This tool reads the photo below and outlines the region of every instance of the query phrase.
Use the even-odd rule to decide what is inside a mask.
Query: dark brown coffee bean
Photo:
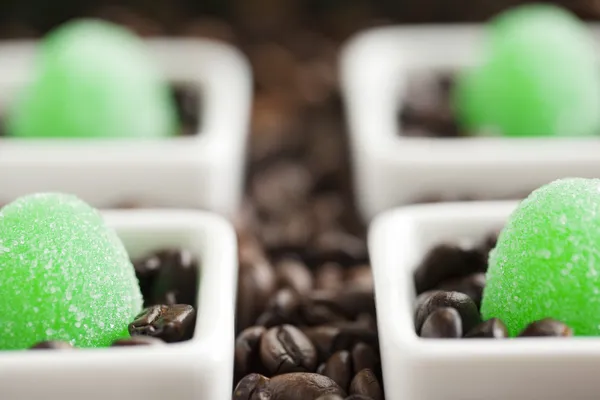
[[[529,324],[519,335],[521,337],[569,337],[573,336],[573,330],[565,324],[551,318],[546,318]]]
[[[468,332],[481,322],[481,318],[477,307],[470,297],[462,293],[456,292],[450,292],[440,291],[426,297],[415,313],[415,327],[418,335],[421,333],[421,329],[425,321],[431,313],[438,309],[447,307],[456,309],[461,317],[463,331]]]
[[[375,372],[379,364],[379,358],[377,352],[370,346],[364,343],[358,343],[354,345],[351,354],[354,371],[358,372],[364,369],[369,369]]]
[[[465,338],[495,338],[500,339],[508,337],[507,329],[503,322],[499,319],[494,318],[487,321],[481,323],[476,326],[469,332],[465,336]]]
[[[324,325],[308,328],[304,328],[303,331],[316,348],[318,355],[319,362],[324,362],[333,354],[334,344],[341,331],[340,328],[328,325]]]
[[[325,367],[326,367],[326,362],[322,363],[317,367],[316,373],[322,375],[324,374]]]
[[[336,262],[342,265],[352,265],[368,263],[368,254],[365,241],[349,233],[339,230],[322,233],[318,236],[310,250],[315,264],[318,264],[330,261]]]
[[[352,364],[352,360],[350,352],[343,350],[335,353],[327,360],[323,374],[324,375],[332,379],[343,389],[347,391],[351,380],[354,374],[353,373],[354,369]]]
[[[268,378],[259,374],[254,373],[246,376],[238,382],[233,392],[232,400],[260,400],[257,395],[258,392],[268,384],[269,380]]]
[[[335,293],[321,292],[314,292],[310,295],[311,301],[315,304],[325,304],[337,309],[349,319],[354,319],[359,315],[365,313],[375,315],[375,300],[373,288],[367,289],[360,287],[347,287]]]
[[[196,313],[193,307],[189,305],[177,304],[179,305],[163,305],[151,306],[138,315],[133,322],[129,324],[129,333],[133,336],[152,336],[163,340],[168,343],[177,342],[190,339],[193,335]]]
[[[242,330],[254,324],[257,318],[264,310],[271,295],[274,291],[276,286],[276,280],[274,271],[270,263],[264,259],[259,258],[249,262],[240,262],[238,276],[237,309],[237,329]]]
[[[37,349],[58,350],[71,350],[75,348],[68,342],[60,341],[49,340],[51,341],[44,341],[36,344],[29,349]]]
[[[302,209],[296,209],[275,220],[272,220],[261,225],[261,238],[267,250],[273,255],[289,253],[304,252],[313,234],[313,227]]]
[[[119,347],[140,346],[158,346],[163,345],[166,343],[159,338],[148,336],[136,336],[131,338],[121,339],[117,340],[112,343],[111,347]]]
[[[236,339],[234,349],[236,376],[244,376],[251,372],[260,370],[260,343],[263,335],[266,331],[265,327],[255,326],[246,329],[239,334]]]
[[[346,396],[345,391],[341,388],[331,379],[325,376],[312,373],[293,373],[275,376],[271,379],[266,387],[260,391],[263,396],[257,399],[280,400],[314,400],[324,395],[335,395]]]
[[[139,282],[141,291],[144,299],[144,305],[148,307],[153,300],[153,290],[159,270],[163,265],[163,261],[157,253],[152,253],[144,257],[133,261],[135,272]]]
[[[277,282],[280,288],[284,287],[288,287],[295,290],[298,294],[302,295],[308,293],[313,288],[313,278],[311,273],[306,266],[301,261],[291,258],[287,258],[278,262],[275,267],[275,270],[277,278]]]
[[[317,365],[317,352],[314,346],[307,336],[294,326],[288,325],[281,326],[269,329],[262,337],[260,347],[260,353],[263,364],[273,375],[293,372],[313,372]]]
[[[181,127],[181,135],[192,135],[197,133],[200,128],[200,97],[197,89],[196,89],[190,85],[180,84],[175,84],[172,88],[173,95]]]
[[[424,338],[461,338],[463,334],[461,318],[458,312],[453,308],[438,308],[427,317],[422,326],[420,336]]]
[[[346,399],[342,396],[338,395],[325,395],[317,398],[316,400],[342,400]]]
[[[298,293],[291,289],[287,288],[278,291],[269,301],[263,314],[261,314],[258,318],[255,324],[269,328],[274,326],[286,324],[296,324],[299,320],[299,315],[300,301]]]
[[[343,327],[336,336],[332,345],[332,350],[349,350],[358,343],[362,342],[371,346],[377,350],[379,345],[378,340],[378,336],[377,332],[372,330],[361,327]]]
[[[304,323],[309,326],[332,324],[337,322],[346,321],[346,317],[338,306],[334,301],[329,301],[333,299],[333,294],[317,294],[317,292],[312,292],[308,297],[304,299],[300,309],[300,315]]]
[[[371,398],[374,400],[383,400],[383,393],[381,387],[377,378],[373,371],[368,369],[364,369],[357,373],[351,382],[350,387],[349,394],[354,395],[363,395]]]
[[[478,249],[469,250],[451,245],[443,244],[435,247],[429,251],[425,258],[414,273],[414,277],[416,288],[418,294],[434,288],[443,281],[448,279],[461,277],[478,272],[485,272],[487,268],[487,255]]]
[[[437,289],[448,291],[460,292],[466,294],[474,301],[478,308],[480,307],[484,286],[485,288],[486,280],[485,273],[475,273],[463,277],[444,281],[437,286]]]
[[[340,289],[344,286],[344,272],[342,268],[338,263],[329,262],[322,265],[316,269],[315,276],[315,289],[325,291],[334,292]]]
[[[195,305],[199,279],[199,270],[197,261],[189,251],[185,250],[164,250],[156,253],[162,264],[158,271],[155,280],[151,298],[153,304],[165,304],[169,305],[180,304],[186,304]]]
[[[373,277],[370,265],[359,265],[361,266],[356,266],[349,269],[346,274],[346,281],[348,286],[351,286],[364,289],[364,290],[373,291],[374,287]]]

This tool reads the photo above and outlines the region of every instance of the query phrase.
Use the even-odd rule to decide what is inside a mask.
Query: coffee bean
[[[237,311],[237,329],[242,330],[253,325],[257,318],[264,309],[271,295],[274,291],[276,286],[276,280],[274,271],[267,259],[258,258],[251,261],[241,262],[239,266],[238,278]]]
[[[338,395],[325,395],[317,398],[316,400],[344,400],[346,399],[342,396]]]
[[[328,325],[312,327],[303,329],[303,333],[306,335],[316,348],[318,355],[319,362],[324,362],[333,354],[334,344],[341,331],[340,328]]]
[[[326,363],[321,363],[317,368],[316,373],[322,375],[324,374],[325,366],[326,368]]]
[[[348,390],[350,382],[353,376],[353,368],[351,354],[346,349],[335,353],[330,357],[326,363],[323,373],[326,376],[332,379],[344,390]]]
[[[424,338],[461,338],[463,333],[462,330],[462,324],[460,314],[453,308],[438,308],[427,317],[422,326],[420,336]]]
[[[313,279],[312,275],[306,266],[301,261],[291,258],[286,258],[279,261],[276,265],[275,270],[279,287],[288,287],[293,289],[300,295],[308,293],[313,288]]]
[[[451,245],[443,244],[435,247],[429,251],[422,262],[416,270],[414,274],[415,285],[418,294],[434,288],[443,281],[448,279],[461,277],[478,272],[485,272],[487,268],[487,255],[478,249],[464,249]]]
[[[158,305],[150,307],[141,312],[129,326],[129,333],[133,336],[149,336],[161,339],[168,343],[177,342],[189,339],[193,336],[196,313],[193,307],[189,305],[177,304],[179,305]]]
[[[345,391],[341,388],[331,379],[325,376],[312,373],[292,373],[275,376],[269,381],[267,387],[258,392],[264,396],[257,399],[280,400],[314,400],[324,395],[339,395],[344,397],[346,395]]]
[[[373,277],[370,265],[360,265],[351,268],[347,271],[346,275],[346,279],[347,285],[363,289],[369,291],[374,291],[374,286]]]
[[[281,254],[303,252],[305,251],[313,234],[314,229],[306,215],[305,210],[301,209],[296,209],[283,216],[269,222],[266,222],[261,225],[261,238],[265,246],[271,255],[275,256]]]
[[[232,400],[260,400],[256,394],[269,383],[269,379],[259,374],[254,373],[246,376],[238,382],[234,390]]]
[[[423,324],[430,314],[438,309],[447,307],[456,309],[460,315],[462,323],[463,331],[469,332],[476,325],[482,321],[477,307],[470,297],[462,293],[456,292],[451,292],[439,291],[425,297],[424,301],[420,304],[415,313],[415,326],[417,334],[420,334]]]
[[[483,291],[486,281],[485,273],[474,273],[476,274],[471,274],[464,277],[446,280],[440,283],[436,288],[442,290],[460,292],[469,296],[474,302],[478,308],[480,307]]]
[[[164,345],[165,342],[156,337],[146,336],[136,336],[130,338],[115,340],[111,345],[111,347],[119,347],[140,346],[157,346]]]
[[[476,326],[470,331],[465,335],[465,338],[497,338],[499,339],[508,337],[507,328],[501,320],[496,318],[493,318],[489,320],[481,323]]]
[[[159,269],[157,274],[152,292],[152,300],[153,304],[165,304],[169,305],[180,304],[196,305],[197,288],[199,280],[199,271],[198,264],[193,255],[188,250],[165,250],[157,253],[162,265]]]
[[[330,324],[346,320],[346,318],[339,306],[335,303],[333,294],[321,292],[312,292],[308,297],[304,299],[300,311],[301,317],[304,323],[311,326]]]
[[[332,262],[327,262],[316,269],[315,276],[315,289],[325,291],[334,292],[342,288],[344,284],[344,273],[342,268],[339,264]]]
[[[358,372],[364,369],[369,369],[373,371],[377,369],[379,362],[379,358],[377,352],[370,346],[364,343],[360,343],[355,344],[351,352],[354,371]]]
[[[294,324],[298,322],[300,318],[299,314],[300,302],[298,294],[291,289],[287,288],[278,291],[269,301],[264,312],[257,318],[256,325],[263,326],[269,328],[277,325],[290,324]]]
[[[29,349],[37,349],[58,350],[71,350],[75,348],[68,342],[51,340],[49,341],[44,341],[36,344]]]
[[[526,327],[519,335],[521,337],[569,337],[573,336],[573,330],[565,324],[559,321],[550,318],[546,318],[541,320],[533,322]]]
[[[371,398],[374,400],[383,400],[383,393],[380,385],[378,380],[373,371],[368,369],[364,369],[357,373],[351,382],[350,387],[349,394],[354,395],[363,395]]]
[[[147,306],[152,302],[154,284],[155,284],[159,269],[163,267],[163,262],[157,253],[152,253],[144,257],[133,261],[135,272],[139,282],[141,291],[144,299],[144,305]]]
[[[366,263],[368,262],[368,254],[365,241],[355,236],[340,230],[327,232],[318,235],[313,245],[310,249],[312,258],[316,264],[332,261],[347,266]]]
[[[266,331],[265,327],[255,326],[246,329],[239,334],[235,340],[234,351],[236,375],[237,377],[244,376],[253,371],[260,371],[260,344],[262,337]]]
[[[375,315],[375,298],[373,288],[355,287],[346,287],[332,296],[322,296],[320,300],[323,304],[330,304],[338,308],[347,318],[352,319],[356,318],[359,315],[365,313]],[[318,297],[314,296],[313,299],[314,302]]]
[[[200,97],[198,91],[193,88],[192,86],[183,84],[175,84],[172,88],[173,96],[175,103],[183,135],[192,135],[197,133],[200,128]]]
[[[268,330],[262,337],[260,345],[260,351],[261,359],[265,367],[274,375],[292,372],[313,372],[317,365],[317,352],[314,346],[305,334],[295,327],[290,325],[283,325]]]

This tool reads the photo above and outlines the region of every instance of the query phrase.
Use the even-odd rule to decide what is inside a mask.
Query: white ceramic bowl
[[[159,140],[38,140],[0,139],[0,202],[8,202],[19,196],[38,191],[61,191],[74,194],[98,207],[113,207],[116,203],[133,202],[149,207],[189,207],[206,209],[230,216],[241,202],[245,153],[247,139],[252,91],[252,82],[250,68],[244,56],[232,47],[207,40],[154,39],[146,41],[150,53],[170,81],[187,83],[198,89],[201,97],[201,129],[197,135]],[[15,96],[16,91],[30,79],[34,62],[36,42],[5,42],[0,45],[0,108],[4,109]]]
[[[472,339],[466,340],[420,339],[414,331],[413,306],[415,298],[413,271],[431,247],[441,242],[474,241],[482,239],[484,235],[501,227],[516,206],[516,202],[475,202],[412,206],[384,213],[375,220],[370,228],[369,245],[375,282],[377,313],[386,396],[386,400],[551,400],[555,399],[588,400],[597,398],[600,391],[600,381],[596,375],[596,367],[600,362],[600,339],[588,338],[534,338],[510,340]]]
[[[424,196],[439,195],[450,197],[477,196],[487,199],[498,199],[521,195],[555,179],[569,176],[600,177],[600,139],[556,139],[456,138],[420,138],[403,136],[397,118],[411,74],[418,72],[452,71],[475,63],[480,52],[483,33],[481,26],[452,26],[396,27],[375,29],[361,34],[349,42],[342,55],[341,62],[342,83],[351,137],[356,191],[358,204],[363,215],[368,221],[379,212],[414,201]],[[591,27],[592,35],[598,39],[600,50],[600,27]]]
[[[234,314],[237,279],[237,250],[234,229],[223,218],[205,212],[135,210],[131,211],[111,211],[105,213],[107,222],[117,230],[131,256],[138,257],[152,250],[179,246],[190,250],[200,260],[201,266],[196,329],[194,337],[189,341],[157,347],[128,347],[67,351],[32,351],[0,352],[0,384],[3,399],[18,400],[44,399],[81,400],[129,399],[134,400],[161,400],[166,399],[189,400],[205,399],[226,400],[231,398],[233,373]]]

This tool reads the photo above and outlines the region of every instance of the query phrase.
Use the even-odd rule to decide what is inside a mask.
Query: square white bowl
[[[166,247],[182,247],[190,250],[200,263],[200,277],[196,326],[194,337],[188,341],[154,347],[120,347],[101,349],[84,349],[71,351],[49,350],[0,352],[0,384],[3,399],[18,400],[44,399],[81,400],[127,399],[134,400],[162,400],[166,399],[189,400],[205,399],[226,400],[231,398],[233,371],[234,314],[237,280],[237,247],[235,233],[231,225],[221,217],[200,211],[179,211],[135,210],[131,211],[111,211],[104,213],[107,223],[116,229],[132,259]]]
[[[349,126],[354,169],[355,188],[359,209],[367,221],[382,211],[415,201],[419,198],[438,194],[452,198],[466,195],[492,199],[504,199],[520,195],[558,178],[571,176],[600,177],[600,138],[560,138],[515,139],[486,137],[472,138],[428,138],[403,136],[398,121],[398,112],[407,92],[407,85],[414,72],[452,71],[475,64],[480,53],[484,31],[482,25],[455,25],[449,26],[392,27],[375,29],[360,34],[348,43],[342,54],[341,63],[341,79]],[[600,48],[600,27],[593,25],[590,29]]]
[[[242,197],[243,175],[252,93],[252,80],[249,64],[243,55],[233,47],[208,40],[188,39],[154,39],[146,41],[149,53],[169,81],[186,83],[198,90],[200,97],[201,130],[192,136],[150,140],[94,140],[80,139],[28,140],[0,137],[0,202],[8,202],[19,196],[39,191],[60,191],[75,194],[97,207],[111,208],[118,203],[131,202],[147,207],[186,207],[207,209],[229,216],[238,208]],[[3,42],[0,46],[0,109],[6,109],[21,87],[31,79],[37,43],[33,41]]]
[[[439,243],[482,240],[484,235],[502,227],[507,218],[516,206],[517,202],[475,202],[412,206],[384,213],[373,222],[369,234],[369,246],[375,283],[377,314],[386,400],[533,400],[552,399],[589,400],[598,398],[600,391],[600,381],[596,376],[597,366],[600,362],[600,338],[523,338],[511,340],[477,339],[462,340],[418,338],[414,330],[414,301],[416,297],[413,278],[414,270],[430,248]]]

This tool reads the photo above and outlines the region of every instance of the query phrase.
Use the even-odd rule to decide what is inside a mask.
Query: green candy
[[[110,345],[115,339],[128,337],[128,325],[142,308],[142,298],[134,270],[124,246],[114,231],[106,226],[99,212],[73,196],[60,194],[35,194],[23,197],[4,207],[0,212],[0,300],[0,349],[7,350],[28,348],[38,342],[46,340],[63,340],[79,347],[101,347]]]
[[[32,82],[24,90],[9,112],[7,124],[7,135],[23,138],[156,138],[170,136],[176,132],[176,109],[167,84],[145,51],[143,41],[123,28],[106,22],[91,20],[81,20],[66,24],[48,35],[41,44]]]
[[[556,181],[538,189],[522,202],[512,214],[500,235],[496,247],[490,254],[486,285],[483,295],[481,310],[484,319],[499,318],[505,322],[511,336],[515,336],[531,322],[549,317],[563,322],[570,326],[578,336],[595,336],[600,334],[600,179],[573,178]]]
[[[593,40],[585,26],[575,16],[556,6],[538,4],[521,6],[500,15],[488,27],[488,35],[482,64],[472,69],[464,71],[458,78],[453,94],[454,106],[460,123],[465,131],[481,133],[486,132],[514,137],[531,136],[588,136],[600,133],[600,73],[597,62],[597,52]]]

